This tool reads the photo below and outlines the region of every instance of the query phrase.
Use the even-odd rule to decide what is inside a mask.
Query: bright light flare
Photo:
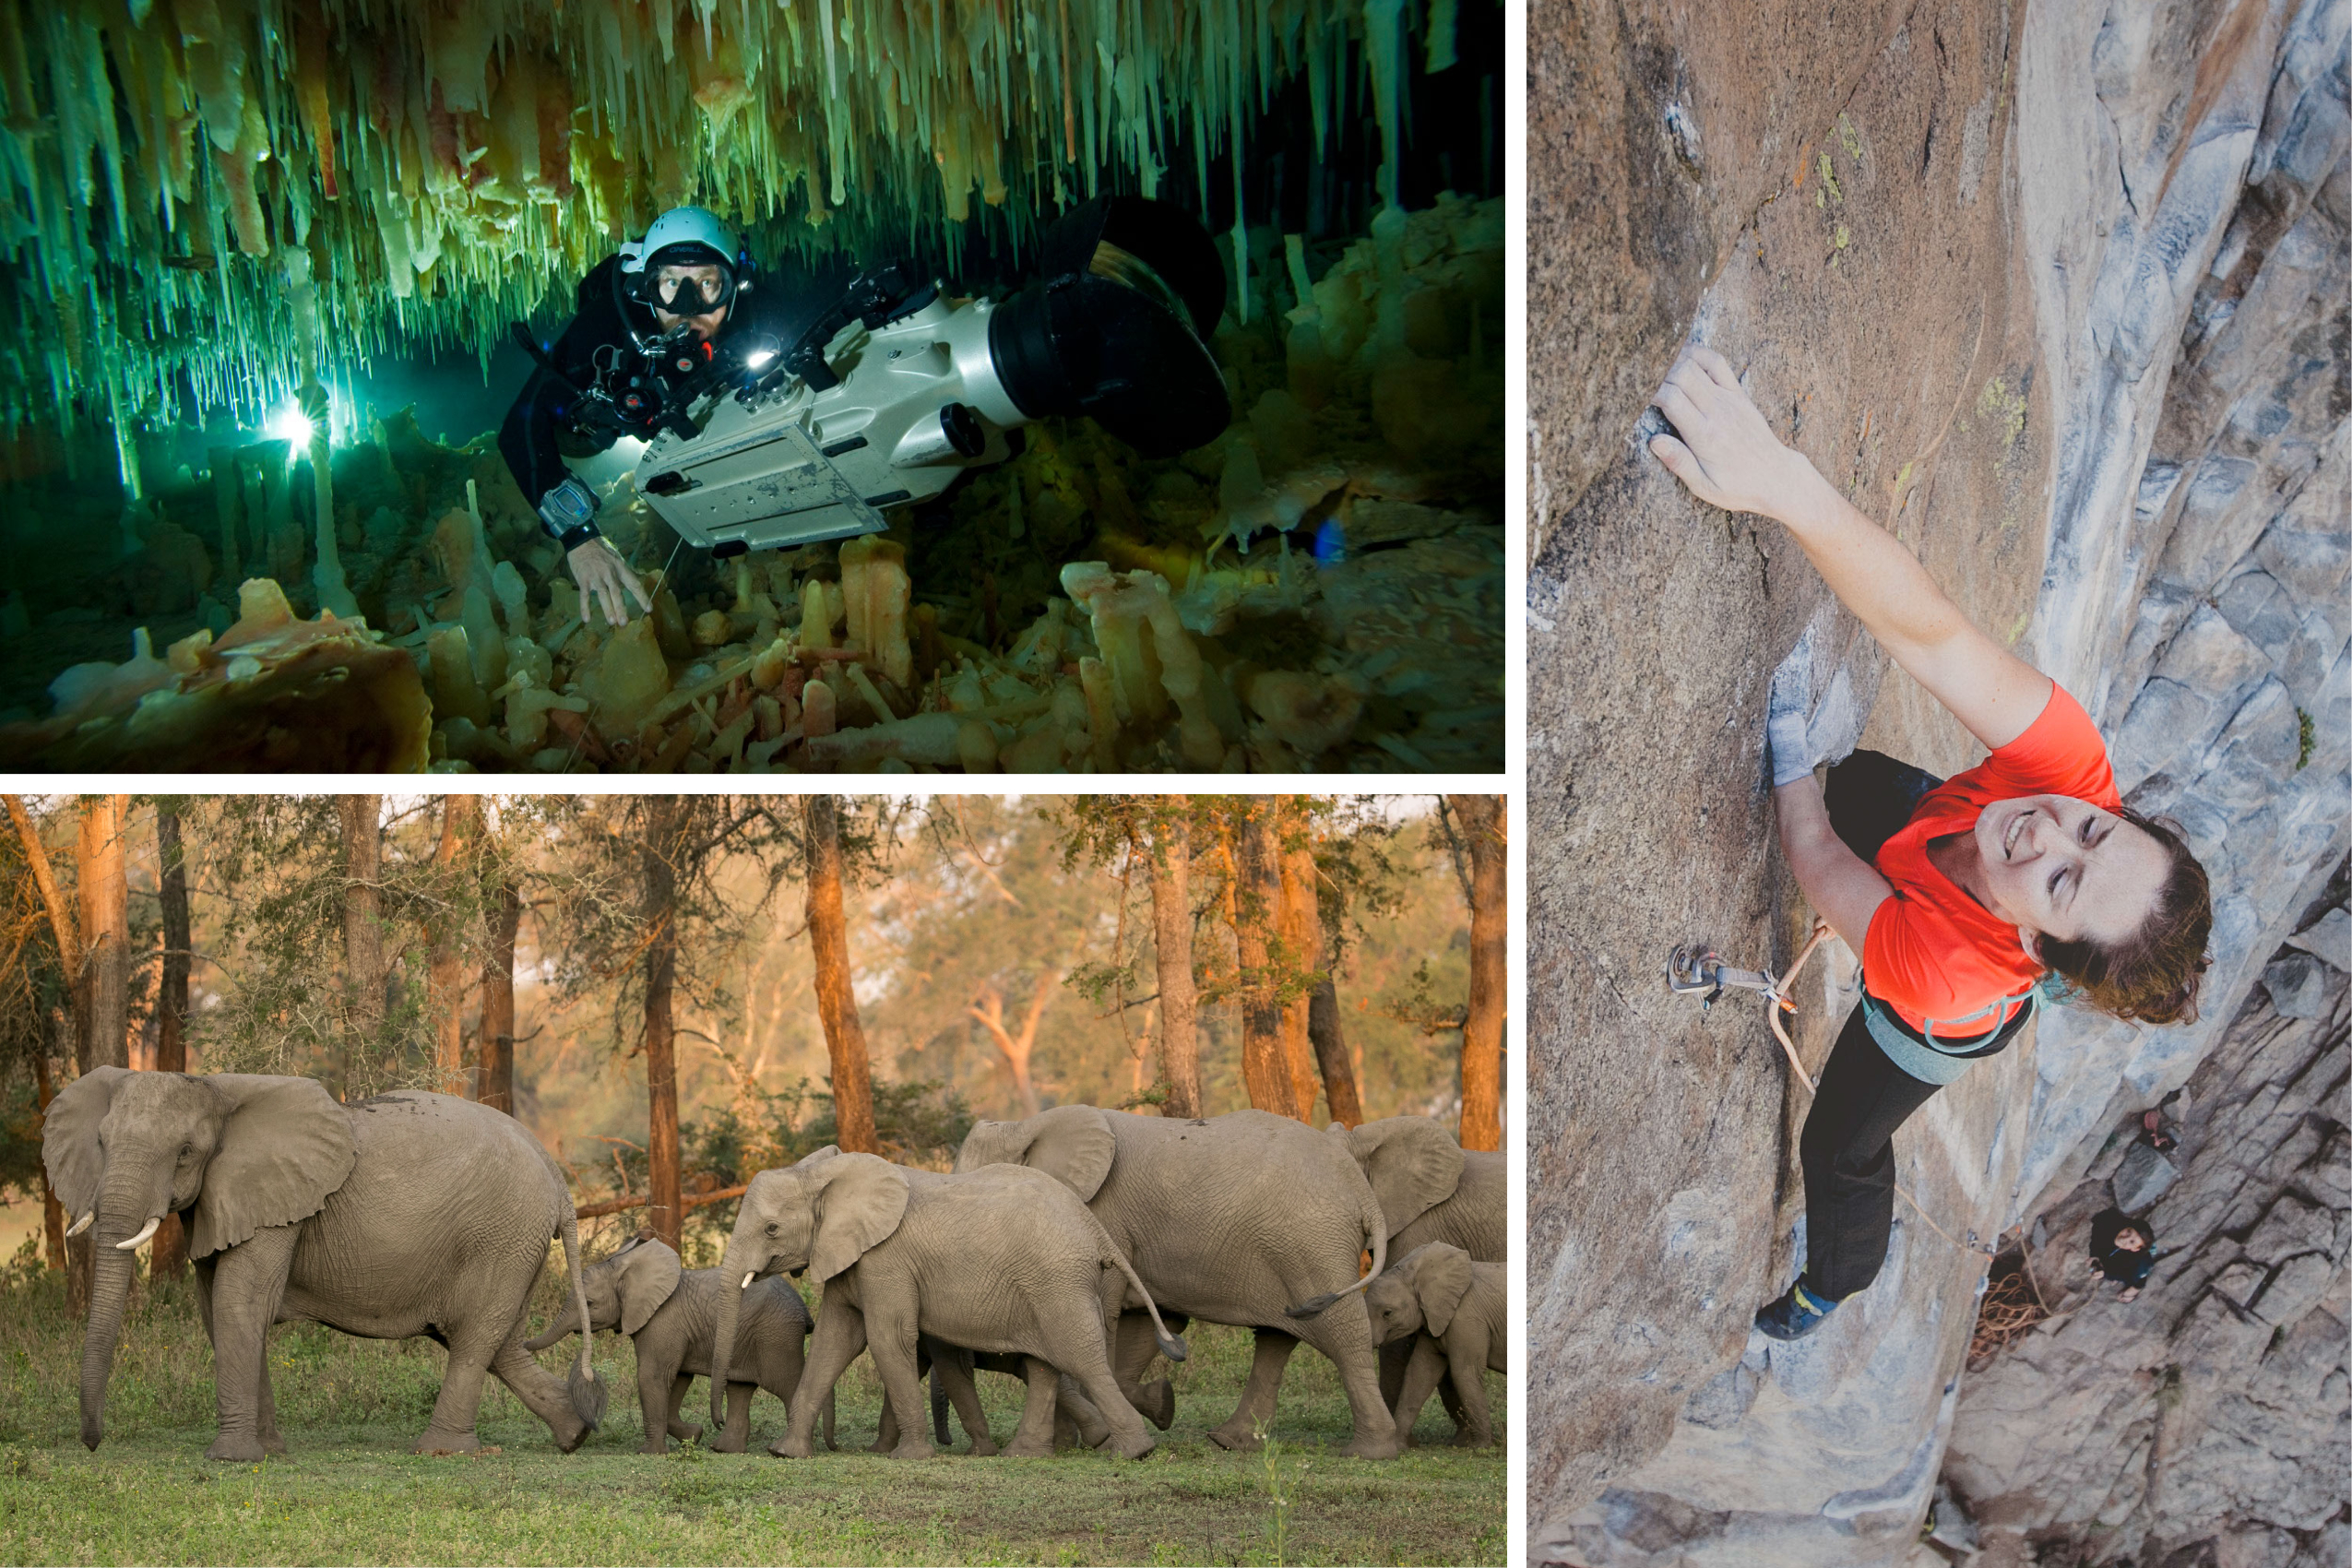
[[[298,406],[289,405],[272,417],[265,429],[271,438],[288,440],[296,450],[305,449],[313,437],[315,425]]]
[[[766,349],[753,350],[744,356],[744,362],[748,369],[757,370],[763,368],[777,357],[775,350]]]

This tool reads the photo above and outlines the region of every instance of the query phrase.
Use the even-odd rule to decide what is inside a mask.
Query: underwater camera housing
[[[1004,433],[1048,415],[1087,415],[1149,457],[1172,456],[1212,440],[1230,420],[1223,374],[1204,343],[1223,307],[1224,270],[1205,230],[1182,209],[1143,198],[1111,196],[1073,210],[1045,233],[1040,278],[1005,302],[946,303],[935,282],[918,285],[898,267],[859,275],[841,301],[751,385],[699,394],[688,417],[671,421],[636,462],[635,489],[681,537],[724,558],[753,549],[787,548],[882,530],[883,509],[936,497],[964,471],[1010,456]]]

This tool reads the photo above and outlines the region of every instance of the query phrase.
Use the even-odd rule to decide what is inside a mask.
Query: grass
[[[764,1393],[754,1399],[752,1452],[726,1456],[674,1443],[668,1456],[643,1455],[629,1342],[600,1335],[596,1363],[614,1392],[605,1426],[573,1455],[556,1454],[546,1429],[493,1381],[477,1431],[501,1452],[459,1458],[410,1456],[438,1389],[443,1352],[429,1341],[369,1342],[305,1324],[275,1329],[269,1352],[287,1455],[258,1465],[214,1465],[201,1456],[215,1432],[210,1349],[185,1288],[144,1289],[128,1318],[109,1389],[106,1440],[95,1454],[81,1447],[76,1398],[81,1328],[65,1311],[61,1277],[37,1270],[0,1289],[0,1562],[937,1562],[1016,1563],[1500,1562],[1505,1551],[1506,1463],[1502,1449],[1457,1450],[1435,1400],[1402,1459],[1378,1464],[1335,1457],[1348,1433],[1348,1408],[1332,1364],[1302,1348],[1285,1377],[1271,1455],[1225,1453],[1205,1436],[1233,1409],[1250,1363],[1248,1331],[1195,1323],[1190,1361],[1174,1371],[1178,1416],[1155,1454],[1136,1464],[1082,1451],[1028,1460],[951,1455],[909,1464],[869,1454],[882,1397],[868,1358],[854,1363],[838,1386],[841,1452],[782,1462],[764,1450],[784,1429],[784,1408]],[[1008,1438],[1021,1403],[1016,1380],[982,1373],[980,1390],[996,1437]],[[707,1420],[707,1383],[688,1396],[687,1419]],[[552,1277],[542,1283],[535,1323],[558,1294]],[[1489,1374],[1489,1394],[1502,1425],[1502,1379]]]

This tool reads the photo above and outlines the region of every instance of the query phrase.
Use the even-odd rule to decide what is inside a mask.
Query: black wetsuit
[[[2093,1218],[2090,1245],[2092,1262],[2107,1278],[2135,1289],[2144,1285],[2156,1259],[2154,1239],[2144,1223],[2132,1218],[2120,1208],[2111,1206]],[[2116,1242],[2126,1229],[2140,1235],[2144,1245],[2136,1250],[2120,1248]]]
[[[576,395],[541,370],[535,370],[502,424],[498,445],[527,501],[535,508],[546,493],[568,478],[564,455],[587,456],[609,447],[621,433],[650,439],[657,430],[649,420],[621,432],[576,437],[569,428]],[[853,269],[846,264],[820,270],[803,266],[786,271],[756,273],[735,297],[711,350],[721,353],[739,349],[754,335],[771,338],[778,351],[786,350],[837,300]],[[627,366],[642,363],[627,327],[650,339],[661,332],[649,307],[616,295],[613,281],[620,257],[612,255],[600,264],[577,285],[575,316],[549,352],[559,367],[581,388],[595,385],[597,350],[611,347]]]
[[[1894,1133],[1943,1086],[1916,1078],[1896,1064],[1872,1036],[1859,1002],[1839,1034],[1812,1099],[1800,1136],[1800,1152],[1807,1202],[1806,1289],[1835,1301],[1870,1287],[1883,1264],[1892,1230],[1895,1164],[1890,1143]],[[1871,864],[1889,837],[1907,825],[1920,801],[1943,780],[1878,753],[1859,750],[1828,771],[1823,796],[1834,831],[1859,858]],[[1990,1056],[2008,1047],[2036,1011],[2028,1004],[1975,1048],[1939,1036],[1938,1048],[1949,1053]],[[1893,1024],[1926,1042],[1898,1018]]]

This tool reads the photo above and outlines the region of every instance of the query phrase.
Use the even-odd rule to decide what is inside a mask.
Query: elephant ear
[[[117,1087],[131,1076],[126,1069],[100,1065],[74,1080],[53,1095],[43,1122],[42,1158],[50,1188],[64,1210],[68,1226],[95,1207],[103,1170],[103,1157],[98,1134]]]
[[[837,1145],[827,1145],[813,1151],[795,1162],[795,1167],[804,1167],[815,1165],[838,1156],[841,1152]]]
[[[1431,1208],[1452,1197],[1461,1182],[1466,1158],[1457,1142],[1432,1118],[1403,1115],[1364,1123],[1348,1134],[1349,1146],[1373,1189],[1392,1236]]]
[[[1020,1163],[1047,1173],[1073,1190],[1083,1203],[1091,1201],[1108,1176],[1115,1155],[1116,1140],[1106,1114],[1096,1107],[1075,1104],[1051,1108],[1020,1124],[1030,1133]]]
[[[816,1223],[808,1272],[816,1281],[827,1280],[854,1265],[864,1253],[891,1237],[902,1221],[909,1197],[909,1185],[904,1174],[878,1157],[865,1154],[836,1154],[811,1174],[818,1183]]]
[[[308,1078],[250,1075],[214,1075],[199,1079],[229,1099],[232,1108],[222,1128],[219,1146],[208,1167],[196,1209],[188,1256],[197,1259],[246,1241],[259,1229],[294,1223],[315,1214],[350,1176],[357,1158],[348,1114],[316,1081]]]
[[[1472,1262],[1467,1251],[1447,1244],[1434,1243],[1417,1251],[1412,1285],[1420,1305],[1429,1333],[1443,1336],[1474,1281]]]
[[[634,1336],[679,1288],[683,1276],[683,1265],[677,1253],[659,1240],[633,1243],[624,1257],[618,1255],[618,1291],[623,1313],[621,1333]]]

